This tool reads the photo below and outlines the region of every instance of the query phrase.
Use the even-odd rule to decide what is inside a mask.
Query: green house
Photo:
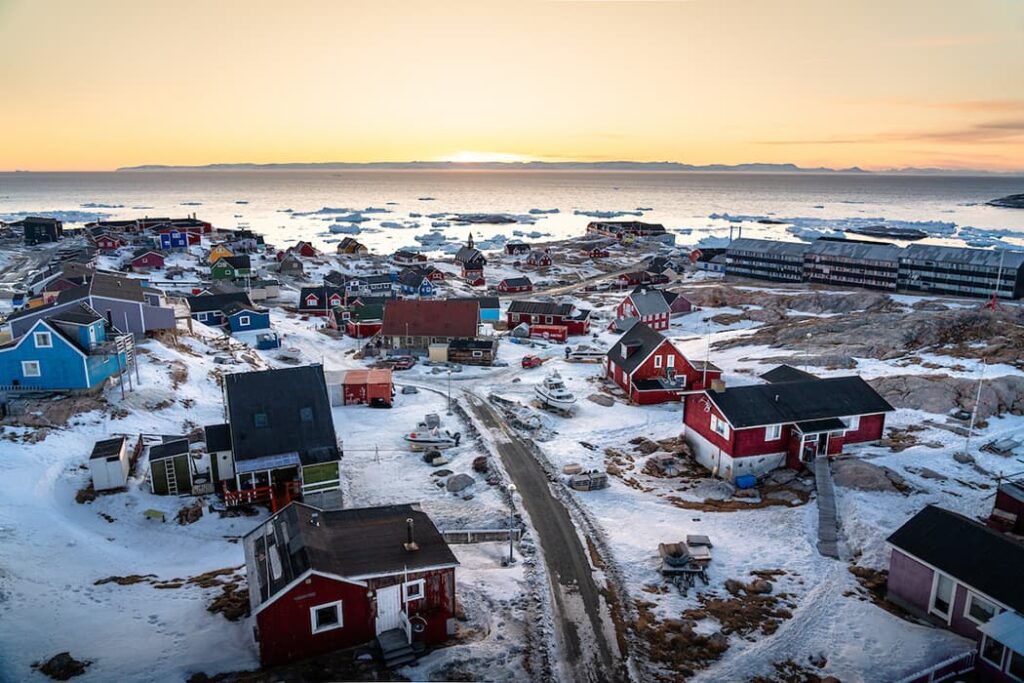
[[[220,257],[211,267],[211,278],[216,281],[225,280],[232,280],[250,277],[253,275],[250,258],[247,254],[238,256]]]
[[[190,452],[189,443],[185,438],[163,443],[150,447],[149,452],[150,480],[152,492],[158,495],[191,495],[193,491],[193,483],[195,472],[195,466]]]

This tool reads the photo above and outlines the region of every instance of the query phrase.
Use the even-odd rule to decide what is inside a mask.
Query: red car
[[[399,357],[394,363],[393,370],[399,371],[400,370],[407,370],[411,368],[415,365],[416,360],[412,357]]]
[[[526,356],[522,359],[522,367],[526,369],[541,367],[542,361],[539,357],[534,355]]]

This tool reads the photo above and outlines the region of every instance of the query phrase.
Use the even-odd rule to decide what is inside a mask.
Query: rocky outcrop
[[[893,407],[916,409],[939,414],[948,414],[957,408],[969,412],[973,410],[978,388],[978,380],[969,378],[953,378],[943,375],[898,375],[872,379],[868,381]],[[979,420],[1007,413],[1017,415],[1024,414],[1024,376],[1000,376],[983,381],[977,416]]]
[[[1024,194],[1013,194],[987,202],[987,205],[1004,208],[1013,208],[1024,209]]]

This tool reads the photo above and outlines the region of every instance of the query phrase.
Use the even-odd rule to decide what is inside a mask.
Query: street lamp
[[[515,504],[515,495],[518,488],[513,484],[509,484],[507,488],[509,495],[510,512],[509,525],[509,549],[508,566],[514,565],[515,561],[513,551],[514,526]]]
[[[448,376],[447,395],[447,415],[450,416],[452,415],[451,388],[452,368],[448,366],[447,371]]]

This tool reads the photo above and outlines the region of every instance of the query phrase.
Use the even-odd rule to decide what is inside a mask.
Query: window
[[[38,332],[34,334],[34,343],[36,348],[52,348],[52,335],[48,332]]]
[[[315,307],[318,303],[318,297],[314,295],[309,295],[306,299],[306,303],[308,307]]]
[[[425,591],[425,580],[421,579],[418,580],[404,583],[402,588],[404,601],[407,602],[423,598]]]
[[[727,423],[719,418],[715,415],[711,415],[711,428],[714,432],[727,439],[729,436],[729,427]]]
[[[254,426],[257,428],[264,428],[268,426],[268,417],[266,413],[259,412],[254,414]]]
[[[199,313],[197,317],[200,322],[204,322],[208,320],[208,314],[204,312],[203,313]]]
[[[777,440],[781,438],[782,426],[780,423],[775,425],[770,425],[765,428],[765,437],[766,441],[773,441]]]
[[[545,320],[547,324],[552,324],[553,320],[553,317],[551,316],[545,316]]]
[[[670,368],[674,368],[675,362],[675,356],[670,354],[666,358],[666,367]]]
[[[932,600],[931,611],[944,617],[949,616],[953,593],[954,583],[950,577],[936,572],[935,583],[933,587],[933,596]]]
[[[41,377],[41,369],[39,361],[22,361],[22,374],[26,377]]]
[[[848,417],[847,422],[847,427],[848,431],[857,431],[859,428],[859,424],[860,416],[858,415]]]
[[[250,316],[240,316],[239,318],[239,322],[240,326],[248,326],[251,324],[251,320]]]
[[[985,623],[997,614],[998,610],[997,606],[991,602],[972,593],[969,592],[965,607],[965,616],[979,624]]]
[[[472,357],[475,358],[482,358],[483,356],[483,352],[481,351],[476,350],[472,351]]]
[[[1010,651],[1008,655],[1008,661],[1006,671],[1010,676],[1018,680],[1024,681],[1024,654],[1014,651]]]
[[[663,356],[659,355],[656,355],[654,359],[655,363],[655,368],[658,369],[662,367],[663,361]]]
[[[334,602],[315,606],[310,608],[311,629],[314,634],[343,627],[342,612],[342,601]]]
[[[984,638],[981,649],[982,658],[1001,671],[1004,651],[1004,646],[998,641],[986,635]]]
[[[300,409],[300,418],[302,422],[309,423],[313,422],[313,411],[311,407],[304,407]]]

